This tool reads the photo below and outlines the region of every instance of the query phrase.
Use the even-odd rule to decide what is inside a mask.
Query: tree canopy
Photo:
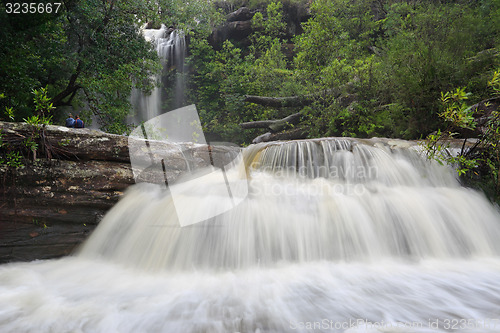
[[[156,83],[153,78],[161,71],[161,65],[152,44],[146,41],[140,34],[140,25],[146,22],[168,22],[173,24],[178,20],[184,28],[194,27],[207,32],[211,10],[203,10],[203,2],[193,2],[189,5],[173,1],[142,1],[64,0],[57,13],[43,14],[7,14],[5,4],[0,4],[0,34],[2,41],[0,45],[0,110],[1,117],[6,118],[4,110],[9,109],[15,120],[22,120],[35,112],[31,92],[46,86],[54,107],[59,110],[66,106],[73,106],[82,111],[89,120],[95,115],[101,128],[109,132],[120,133],[126,132],[125,118],[130,112],[129,96],[133,86],[146,92],[150,91]],[[193,11],[201,11],[197,17],[192,16]]]
[[[264,130],[257,129],[241,130],[239,123],[263,120],[281,119],[297,112],[303,116],[297,125],[304,129],[308,137],[329,136],[384,136],[406,138],[420,138],[445,126],[438,115],[442,110],[439,100],[441,93],[463,85],[472,95],[472,101],[477,102],[488,97],[487,82],[499,64],[500,22],[500,0],[458,1],[348,0],[282,1],[245,1],[219,2],[166,0],[144,1],[64,0],[58,14],[7,14],[4,4],[0,5],[0,17],[4,23],[0,26],[0,118],[22,120],[35,112],[32,91],[45,87],[58,115],[69,106],[81,110],[88,117],[95,115],[104,131],[126,133],[125,119],[130,111],[129,95],[134,86],[148,93],[156,83],[153,76],[161,70],[158,58],[151,44],[145,41],[139,33],[140,26],[145,23],[158,27],[160,23],[184,29],[189,41],[188,102],[197,104],[206,131],[221,139],[247,144]],[[243,5],[249,6],[251,34],[243,39],[227,37],[220,45],[207,38],[224,16]],[[247,96],[300,99],[300,104],[279,107],[252,102]],[[295,22],[300,28],[290,28],[300,8],[307,8],[304,22]]]
[[[8,14],[5,2],[0,5],[0,119],[33,122],[52,120],[61,124],[68,110],[77,110],[88,119],[96,118],[101,129],[115,133],[127,133],[127,115],[131,113],[130,96],[133,87],[148,93],[157,84],[155,77],[163,69],[152,44],[141,36],[140,27],[145,24],[157,28],[162,24],[183,30],[188,40],[188,69],[185,103],[196,103],[208,140],[230,141],[245,145],[257,140],[334,136],[373,137],[377,136],[417,139],[428,138],[428,151],[435,152],[443,138],[452,136],[477,137],[481,143],[492,149],[458,157],[451,162],[461,164],[460,173],[475,173],[482,168],[491,180],[490,185],[500,194],[499,125],[498,121],[500,57],[500,0],[435,0],[431,1],[415,0],[237,0],[213,2],[200,0],[186,2],[179,0],[63,0],[57,13]],[[35,153],[36,142],[25,142]],[[7,163],[16,164],[17,159],[13,154]],[[164,81],[167,92],[176,89]],[[169,78],[177,74],[167,69]],[[229,27],[236,30],[233,34],[226,32]],[[245,11],[235,11],[245,5]]]
[[[314,0],[310,6],[310,18],[302,24],[303,33],[287,37],[283,2],[271,2],[253,17],[254,33],[249,37],[250,45],[229,40],[218,50],[211,47],[203,40],[195,40],[191,45],[193,74],[191,99],[202,109],[206,127],[228,139],[249,143],[258,132],[241,132],[236,123],[284,117],[298,111],[304,114],[304,121],[309,137],[328,136],[385,136],[411,139],[424,136],[444,125],[438,116],[440,109],[439,94],[454,87],[466,85],[478,101],[487,97],[487,81],[499,64],[500,0],[467,1],[424,1]],[[316,98],[309,104],[293,110],[243,102],[245,94],[273,97],[308,96],[316,94]],[[294,44],[293,57],[287,56],[286,51],[289,44]],[[341,95],[337,94],[339,86],[345,89]],[[325,91],[336,92],[331,94],[317,94]]]

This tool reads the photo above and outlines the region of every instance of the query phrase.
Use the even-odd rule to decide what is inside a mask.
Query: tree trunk
[[[271,132],[277,132],[282,130],[289,126],[299,123],[302,117],[302,113],[298,112],[281,119],[275,120],[269,120],[249,122],[241,123],[240,125],[243,129],[260,128],[267,128],[271,130]]]
[[[317,93],[297,96],[281,97],[272,97],[249,95],[245,95],[244,101],[270,107],[302,107],[313,103],[316,99],[329,97],[335,99],[340,106],[344,107],[353,103],[356,99],[356,94],[351,94],[354,83],[358,80],[356,79],[342,86],[331,89],[324,90]],[[305,137],[304,130],[295,130],[284,133],[274,134],[300,122],[302,117],[301,111],[278,120],[267,120],[241,123],[240,125],[243,129],[260,128],[266,128],[271,131],[253,139],[254,143],[276,140],[296,139]],[[343,95],[344,91],[347,94]]]
[[[311,104],[314,100],[315,96],[311,95],[296,96],[284,97],[270,97],[250,95],[245,95],[245,102],[253,103],[265,106],[278,108],[281,107],[294,107],[303,106]]]
[[[78,64],[76,70],[75,68],[75,73],[72,74],[69,80],[68,84],[65,89],[55,96],[51,101],[55,107],[59,106],[68,105],[72,102],[71,101],[76,93],[81,87],[81,86],[76,84],[77,79],[80,74],[82,64],[81,61]],[[70,96],[69,102],[68,100],[66,103],[62,100],[68,96]]]
[[[244,95],[244,101],[270,107],[297,107],[309,105],[313,103],[316,99],[329,97],[334,99],[338,99],[342,95],[343,91],[349,94],[356,79],[344,85],[335,88],[323,90],[319,92],[311,94],[283,97],[273,97],[250,95]]]

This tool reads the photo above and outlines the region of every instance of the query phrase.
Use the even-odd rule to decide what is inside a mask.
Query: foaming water
[[[255,267],[250,269],[213,273],[198,271],[172,273],[167,271],[150,274],[125,268],[106,261],[66,258],[62,260],[0,266],[0,327],[2,332],[233,332],[444,332],[454,331],[473,332],[498,332],[500,311],[500,261],[495,259],[446,261],[429,260],[414,264],[383,261],[376,264],[317,262],[298,264],[283,264],[267,269]],[[459,328],[461,319],[470,320],[460,329],[450,331],[451,326]]]
[[[203,182],[191,184],[182,200],[174,202],[170,191],[158,185],[144,184],[131,187],[123,198],[106,216],[76,256],[62,259],[0,266],[0,332],[397,332],[500,332],[500,262],[499,258],[500,214],[482,195],[460,186],[450,170],[425,160],[411,147],[402,148],[383,141],[331,140],[258,145],[246,150],[243,164],[227,173],[228,180],[248,181],[248,197],[230,211],[193,225],[180,228],[175,210],[184,209],[196,217],[199,210],[208,215],[226,200],[219,177],[203,177]]]
[[[244,158],[250,170],[248,174],[248,197],[234,209],[189,227],[180,227],[174,209],[191,212],[194,219],[198,211],[206,213],[216,209],[225,200],[221,193],[225,190],[217,176],[204,178],[204,183],[193,183],[183,204],[174,208],[173,197],[162,187],[156,185],[136,186],[109,213],[79,254],[88,258],[106,257],[124,264],[153,270],[203,268],[214,269],[241,268],[272,265],[279,262],[306,262],[320,260],[343,261],[374,261],[386,258],[402,258],[414,260],[422,258],[446,258],[474,256],[496,256],[500,251],[500,236],[499,213],[479,193],[461,187],[448,169],[424,160],[415,151],[395,150],[336,140],[318,142],[310,141],[292,142],[288,144],[252,147]],[[236,169],[227,174],[230,179],[242,177],[242,170]],[[340,147],[337,151],[327,148]]]

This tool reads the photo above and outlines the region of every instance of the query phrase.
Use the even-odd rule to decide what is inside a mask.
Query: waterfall
[[[184,105],[184,100],[185,81],[184,77],[185,67],[186,45],[185,37],[182,31],[169,29],[165,25],[161,25],[161,29],[142,29],[144,38],[154,44],[159,57],[163,66],[163,73],[153,79],[157,82],[161,82],[163,86],[155,87],[152,92],[148,95],[137,89],[133,89],[131,97],[131,103],[135,112],[131,120],[133,123],[138,124],[153,118],[171,109],[176,109]],[[168,74],[175,68],[175,77],[172,82],[168,78]],[[167,95],[164,87],[169,87],[172,91],[172,96]]]
[[[259,144],[244,149],[242,161],[226,172],[228,181],[245,180],[248,185],[248,196],[234,208],[195,224],[180,227],[174,207],[173,190],[157,184],[140,184],[132,186],[116,206],[110,211],[75,256],[57,260],[0,266],[0,331],[6,332],[371,332],[498,332],[500,328],[500,212],[481,193],[461,186],[450,169],[422,157],[416,145],[404,141],[384,139],[359,140],[345,137]],[[182,180],[170,187],[192,184],[184,194],[184,211],[195,218],[199,211],[210,213],[224,203],[222,180],[209,172],[202,177]]]
[[[188,269],[195,268],[223,269],[273,265],[279,262],[306,262],[322,260],[343,261],[374,261],[386,258],[464,258],[472,256],[492,256],[500,253],[500,215],[478,192],[463,188],[446,168],[422,159],[417,151],[410,149],[391,149],[383,144],[377,147],[350,140],[334,139],[319,141],[305,141],[253,146],[245,152],[244,159],[250,175],[237,168],[227,175],[237,180],[243,175],[249,178],[249,194],[245,201],[232,210],[190,227],[180,227],[174,212],[173,199],[169,192],[156,185],[136,187],[112,210],[82,250],[81,255],[87,257],[108,257],[112,260],[144,269]],[[217,208],[222,202],[220,178],[214,177],[190,188],[190,196],[178,210],[191,212],[193,219],[197,211],[208,212]]]

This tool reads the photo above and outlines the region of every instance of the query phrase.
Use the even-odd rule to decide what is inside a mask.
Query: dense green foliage
[[[310,5],[310,19],[302,24],[303,33],[295,36],[288,32],[290,6],[306,6],[297,1],[289,2],[255,1],[246,5],[257,9],[251,21],[254,32],[244,41],[226,40],[221,46],[208,43],[207,36],[222,16],[212,4],[202,1],[188,3],[175,0],[149,1],[91,1],[69,0],[64,2],[58,14],[43,14],[7,15],[1,4],[0,49],[0,118],[21,120],[33,114],[32,91],[45,87],[54,107],[55,121],[62,121],[65,106],[80,107],[90,121],[90,114],[99,116],[101,127],[109,131],[123,133],[126,129],[123,121],[130,111],[129,96],[133,85],[148,92],[153,86],[152,75],[160,70],[159,62],[153,48],[138,34],[140,22],[175,25],[185,30],[190,40],[189,102],[197,103],[205,129],[220,139],[246,143],[265,130],[241,131],[240,122],[281,118],[299,110],[303,115],[302,125],[311,137],[337,135],[419,138],[446,126],[438,115],[441,111],[440,93],[462,86],[472,93],[473,103],[488,97],[487,82],[493,70],[499,65],[500,17],[500,0],[462,1],[332,0],[315,0]],[[314,96],[312,103],[291,108],[274,108],[245,102],[245,95],[274,96]]]
[[[191,39],[190,50],[191,54],[190,63],[194,73],[191,83],[190,98],[197,106],[206,131],[213,133],[228,141],[248,142],[251,137],[255,135],[255,131],[242,132],[238,124],[245,121],[259,120],[285,116],[290,110],[280,110],[253,105],[244,102],[244,95],[288,96],[301,93],[303,88],[296,79],[295,74],[285,56],[282,49],[286,25],[283,21],[281,3],[270,3],[265,11],[266,18],[258,11],[254,16],[251,22],[255,32],[248,37],[251,42],[250,47],[242,48],[230,41],[225,41],[220,50],[216,51],[205,39],[195,36]]]
[[[500,111],[498,107],[500,100],[500,71],[495,71],[488,83],[490,92],[496,95],[497,97],[472,106],[467,103],[471,94],[466,92],[464,87],[441,94],[441,101],[444,109],[439,115],[445,122],[447,126],[445,130],[430,134],[423,143],[423,147],[429,159],[437,160],[441,164],[448,164],[453,166],[466,184],[481,188],[495,201],[500,202]],[[459,130],[474,131],[478,125],[474,118],[474,114],[483,116],[485,120],[478,124],[483,128],[474,139],[474,145],[465,146],[467,138],[463,139],[462,149],[456,154],[449,154],[450,140],[457,136]],[[497,107],[491,105],[493,101],[497,101]]]
[[[187,102],[196,103],[208,138],[247,144],[267,129],[242,130],[239,123],[282,118],[299,111],[303,120],[295,126],[310,137],[331,136],[380,136],[412,139],[429,137],[427,147],[431,155],[439,149],[438,144],[444,137],[477,136],[484,147],[494,148],[458,157],[451,162],[459,164],[458,172],[471,178],[482,169],[497,194],[500,187],[499,176],[500,162],[498,148],[499,119],[497,110],[489,113],[489,121],[479,129],[474,125],[481,110],[472,110],[471,105],[499,95],[500,41],[500,0],[457,1],[389,0],[315,0],[311,2],[296,0],[235,0],[231,2],[184,1],[174,0],[136,1],[65,0],[57,14],[6,14],[4,3],[0,6],[0,120],[46,123],[51,120],[61,124],[68,111],[83,113],[87,123],[95,116],[103,130],[118,133],[127,132],[126,116],[131,112],[129,97],[134,86],[148,93],[157,83],[152,77],[161,71],[160,62],[152,45],[141,36],[139,26],[146,22],[157,28],[161,23],[183,29],[189,41]],[[253,10],[252,33],[244,39],[227,39],[221,44],[209,42],[208,36],[225,15],[245,4]],[[247,95],[274,97],[306,97],[307,102],[289,107],[274,107],[245,102]],[[297,34],[292,34],[293,14],[308,6],[310,15]],[[3,162],[17,166],[19,158],[4,148]],[[36,156],[36,143],[26,142]]]
[[[286,36],[281,3],[269,2],[263,16],[259,12],[253,17],[254,34],[249,37],[250,45],[246,46],[226,41],[220,51],[210,47],[204,40],[194,38],[191,47],[194,74],[192,80],[192,100],[199,106],[206,130],[217,133],[224,139],[247,143],[267,129],[242,132],[238,124],[242,122],[281,118],[299,110],[305,119],[298,126],[303,126],[310,137],[331,136],[380,136],[412,139],[427,138],[427,147],[430,157],[455,165],[459,174],[465,182],[484,188],[491,198],[500,195],[499,122],[498,111],[489,112],[489,119],[482,129],[476,128],[475,117],[485,116],[480,108],[472,109],[471,105],[499,94],[498,88],[494,88],[499,76],[493,72],[500,66],[500,0],[466,1],[426,1],[316,0],[310,5],[311,17],[303,26],[304,32],[296,36]],[[293,108],[272,108],[244,102],[244,95],[278,96],[316,96],[311,104]],[[457,156],[442,157],[444,139],[473,136],[479,139],[473,149],[464,150]],[[286,56],[285,47],[290,41],[296,45],[292,59]]]
[[[240,122],[281,117],[296,111],[304,112],[309,135],[313,137],[333,135],[366,136],[387,136],[407,138],[420,138],[445,125],[438,116],[441,107],[439,101],[441,92],[465,85],[478,101],[486,96],[486,83],[493,70],[499,63],[498,49],[500,32],[500,0],[468,1],[424,1],[316,0],[310,6],[312,17],[303,25],[304,33],[291,38],[285,38],[281,3],[270,3],[262,16],[259,12],[252,18],[256,31],[250,38],[251,46],[239,46],[229,41],[218,52],[202,40],[193,40],[191,47],[193,68],[195,72],[192,82],[192,101],[197,103],[202,112],[206,127],[228,139],[248,142],[255,136],[254,132],[241,133],[236,125]],[[327,94],[319,94],[315,102],[300,109],[271,109],[242,102],[245,94],[269,96],[291,96],[332,90],[344,86],[344,95],[339,99]],[[285,58],[284,45],[291,42],[295,43],[294,59]]]
[[[139,32],[140,22],[153,22],[160,21],[174,24],[178,19],[186,28],[193,26],[200,30],[208,31],[213,10],[204,10],[213,7],[203,2],[192,2],[188,5],[173,1],[134,1],[65,0],[57,13],[45,14],[7,14],[5,4],[0,4],[0,57],[1,61],[0,76],[0,119],[6,120],[12,117],[18,121],[30,116],[35,111],[31,95],[32,91],[46,87],[57,116],[54,120],[60,122],[65,118],[64,107],[70,106],[82,112],[88,124],[96,115],[102,129],[120,134],[127,130],[125,120],[130,111],[129,95],[134,86],[145,91],[150,91],[156,83],[151,78],[162,69],[152,44],[145,41]],[[196,23],[192,12],[199,12]]]

